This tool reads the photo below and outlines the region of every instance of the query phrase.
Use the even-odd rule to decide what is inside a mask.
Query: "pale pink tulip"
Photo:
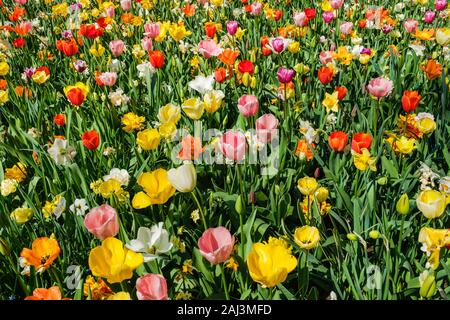
[[[136,282],[137,296],[139,300],[168,300],[167,285],[166,279],[162,275],[158,274],[147,274],[139,278],[138,278]]]
[[[370,80],[368,85],[367,86],[367,91],[374,97],[379,99],[380,98],[386,97],[392,92],[393,88],[393,82],[390,80],[382,77],[378,77],[371,80]]]
[[[198,46],[198,50],[204,57],[208,59],[212,57],[213,56],[218,56],[223,50],[217,44],[214,40],[210,39],[212,40],[201,40]]]
[[[238,101],[238,107],[239,111],[244,117],[248,117],[256,115],[259,109],[259,103],[257,97],[253,95],[243,95]]]
[[[256,129],[257,139],[261,142],[266,143],[271,141],[276,133],[279,123],[278,119],[272,114],[264,114],[256,120]]]
[[[403,25],[405,29],[408,33],[413,33],[418,27],[418,21],[414,19],[407,19],[403,24]]]
[[[106,204],[104,204],[90,210],[88,214],[85,216],[84,223],[89,232],[93,234],[97,239],[103,240],[109,237],[113,237],[117,235],[119,231],[119,223],[117,211],[112,207]]]
[[[125,49],[125,45],[123,41],[121,40],[114,40],[109,43],[109,45],[110,49],[113,55],[113,56],[117,57],[121,55],[124,51]]]
[[[231,160],[240,161],[243,159],[246,153],[247,147],[245,135],[242,132],[229,130],[221,136],[219,144],[220,150],[225,156],[227,158]]]
[[[206,230],[198,241],[198,245],[201,253],[204,258],[214,265],[225,262],[229,257],[233,249],[235,241],[234,236],[232,236],[229,230],[223,227],[219,227],[215,228],[210,228]]]

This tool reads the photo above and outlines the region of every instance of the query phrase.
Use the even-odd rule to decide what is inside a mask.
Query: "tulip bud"
[[[329,192],[327,188],[323,187],[320,187],[316,190],[315,195],[318,202],[325,202],[329,195]]]
[[[377,180],[377,184],[380,185],[386,185],[388,180],[387,177],[381,177]]]
[[[378,239],[380,235],[379,231],[373,230],[369,232],[369,237],[373,239]]]
[[[239,195],[236,200],[235,205],[235,209],[238,214],[242,214],[245,210],[245,206],[242,200],[242,196],[240,195]]]
[[[244,86],[248,87],[250,83],[251,79],[249,78],[251,78],[249,73],[245,72],[247,73],[244,73],[242,78],[242,82],[244,85]]]
[[[5,256],[8,256],[10,252],[9,248],[6,242],[3,238],[0,238],[0,253]]]
[[[353,233],[348,233],[347,236],[348,240],[352,241],[356,241],[357,240],[357,236]]]
[[[419,292],[421,297],[426,298],[430,298],[435,294],[436,288],[435,276],[433,275],[428,275],[426,279],[424,281],[421,287]]]
[[[404,193],[397,202],[396,205],[396,209],[399,214],[404,215],[408,214],[410,209],[408,194]]]

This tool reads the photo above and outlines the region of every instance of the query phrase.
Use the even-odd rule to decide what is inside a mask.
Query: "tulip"
[[[226,24],[226,26],[228,34],[232,36],[236,34],[238,27],[238,22],[236,21],[227,21]]]
[[[58,242],[54,239],[46,237],[41,237],[34,240],[33,241],[31,249],[25,248],[21,251],[20,255],[24,260],[25,265],[34,266],[35,270],[39,273],[49,268],[59,255],[61,250],[60,249]]]
[[[54,116],[53,122],[58,126],[64,126],[65,124],[65,118],[64,114],[58,114]]]
[[[33,210],[29,208],[17,208],[10,214],[11,219],[15,220],[18,224],[23,224],[29,221],[33,215]]]
[[[296,268],[297,264],[297,260],[291,253],[292,250],[284,240],[270,237],[268,243],[254,243],[247,259],[247,264],[250,275],[254,281],[270,288],[286,280],[288,274]]]
[[[298,184],[298,188],[301,193],[306,196],[313,195],[316,190],[318,186],[318,184],[315,178],[309,177],[305,176],[307,177],[300,178],[297,183]]]
[[[402,214],[400,215],[405,215],[409,213],[410,207],[409,202],[409,198],[407,194],[405,192],[399,199],[396,204],[396,209],[397,213]]]
[[[214,80],[218,83],[222,83],[226,80],[227,74],[227,72],[225,68],[221,67],[217,69],[216,69],[214,73]]]
[[[424,22],[429,24],[433,23],[434,20],[436,16],[436,13],[434,11],[428,10],[430,11],[426,11],[424,17]]]
[[[243,95],[238,101],[238,107],[239,111],[244,117],[248,117],[256,115],[259,109],[259,103],[257,97],[253,95]]]
[[[342,131],[336,131],[331,133],[328,139],[329,145],[331,149],[337,152],[343,152],[348,142],[348,135]]]
[[[205,32],[208,38],[214,38],[217,30],[216,25],[214,22],[206,22],[204,28],[205,28]]]
[[[446,27],[448,28],[443,28],[437,29],[436,34],[436,41],[439,45],[444,46],[446,46],[450,44],[450,28]]]
[[[419,91],[406,91],[403,93],[402,100],[402,107],[405,112],[410,112],[414,111],[417,107],[421,99],[421,97],[418,92]]]
[[[305,12],[294,12],[293,18],[294,20],[295,25],[299,27],[305,27],[308,23],[309,20]]]
[[[378,99],[385,97],[386,97],[392,92],[393,88],[393,83],[392,81],[382,77],[378,77],[371,80],[370,80],[368,86],[367,84],[367,89],[370,94],[374,97]]]
[[[195,166],[190,163],[184,164],[176,169],[170,169],[167,174],[168,174],[168,178],[171,184],[180,192],[184,193],[193,191],[196,185],[197,180],[197,176]]]
[[[213,113],[217,111],[222,105],[222,102],[225,97],[224,92],[220,90],[211,90],[205,94],[203,98],[203,102],[205,110],[209,113]]]
[[[334,72],[331,68],[325,67],[321,67],[318,71],[318,78],[320,82],[324,85],[326,85],[332,81],[333,80]]]
[[[343,6],[344,2],[344,0],[330,0],[329,2],[331,6],[334,10],[338,10],[339,9]]]
[[[437,11],[441,11],[445,10],[445,9],[447,5],[447,0],[436,0],[435,3],[435,8]]]
[[[320,240],[320,236],[319,231],[316,227],[308,226],[305,226],[298,228],[295,230],[294,237],[295,242],[303,249],[308,250],[312,249],[317,246]]]
[[[271,48],[272,47],[275,53],[281,53],[285,48],[285,44],[283,39],[281,38],[275,38],[270,41]]]
[[[162,204],[166,203],[169,199],[175,193],[175,189],[172,185],[168,179],[168,175],[166,169],[159,168],[154,171],[150,172],[145,172],[140,175],[137,181],[144,191],[139,192],[134,196],[132,200],[132,204],[133,208],[138,209],[142,209],[155,204]]]
[[[147,36],[148,36],[153,39],[154,38],[158,37],[158,36],[160,33],[160,23],[146,23],[144,26],[144,35]]]
[[[164,53],[158,50],[154,50],[149,53],[149,60],[152,66],[155,68],[159,69],[163,67],[165,58]]]
[[[360,132],[355,134],[354,133],[352,140],[352,150],[353,150],[358,153],[361,153],[361,150],[365,148],[366,149],[370,149],[372,138],[370,134]]]
[[[426,218],[431,219],[439,218],[445,212],[446,206],[446,198],[445,194],[435,190],[424,190],[419,193],[416,200],[416,204],[418,208]]]
[[[277,118],[272,114],[264,114],[256,120],[256,129],[257,139],[262,142],[265,143],[270,142],[273,138],[275,133],[276,135],[277,133],[276,129],[278,128],[279,122]]]
[[[325,23],[327,24],[331,23],[331,22],[334,18],[334,13],[331,11],[327,11],[323,12],[322,16]]]
[[[137,279],[136,284],[137,296],[139,300],[168,300],[167,285],[166,279],[162,275],[156,274],[147,274]]]
[[[339,86],[334,89],[338,92],[338,100],[341,101],[346,97],[348,91],[347,88]]]
[[[110,49],[113,55],[114,56],[116,57],[120,56],[123,52],[125,48],[125,45],[123,41],[121,40],[114,40],[109,43],[109,45]]]
[[[231,160],[240,161],[244,158],[247,148],[245,135],[239,131],[234,131],[228,130],[225,134],[221,136],[219,144],[221,152],[225,155],[225,157]]]
[[[112,207],[106,204],[94,208],[89,211],[84,220],[84,224],[90,233],[91,233],[96,237],[101,240],[103,240],[109,237],[113,237],[117,235],[119,231],[119,221],[117,211]]]
[[[405,29],[408,33],[413,33],[418,27],[418,21],[414,19],[407,19],[403,24],[403,25]]]
[[[132,1],[130,0],[121,0],[120,3],[122,10],[127,11],[129,11],[131,8]]]
[[[92,131],[88,131],[84,132],[81,138],[82,138],[82,142],[85,147],[90,150],[94,150],[98,148],[100,141],[100,137],[97,131],[95,130],[90,130]]]
[[[128,249],[123,247],[123,243],[118,239],[112,237],[108,237],[102,241],[101,245],[94,248],[90,252],[88,261],[90,270],[93,276],[106,278],[109,283],[118,283],[124,280],[131,279],[133,275],[133,271],[137,268],[144,262],[142,254],[134,252]]]
[[[198,50],[204,57],[208,59],[212,57],[217,57],[223,50],[217,44],[214,40],[210,39],[211,40],[202,40],[198,45]]]
[[[340,25],[340,31],[342,34],[346,34],[346,35],[351,33],[352,32],[353,24],[352,22],[345,22]]]
[[[151,38],[146,36],[141,41],[142,48],[146,51],[149,52],[153,49],[153,43]]]
[[[277,77],[280,83],[281,83],[285,84],[291,82],[295,74],[295,71],[293,70],[282,67],[280,67],[277,72]]]
[[[182,105],[182,108],[184,112],[188,115],[188,117],[194,120],[199,120],[202,116],[204,112],[204,106],[203,101],[197,98],[192,98],[185,100]]]
[[[262,4],[258,2],[255,2],[251,4],[251,9],[250,14],[254,16],[259,15],[262,13],[262,8],[263,10]]]
[[[139,146],[144,150],[148,151],[150,150],[154,150],[159,146],[160,142],[160,135],[157,129],[145,129],[145,130],[138,132],[137,135],[136,141]]]
[[[433,297],[436,291],[436,285],[435,276],[430,274],[430,275],[427,276],[421,285],[419,292],[420,296],[423,298],[429,299],[429,298]]]
[[[243,61],[239,62],[238,67],[239,72],[243,74],[246,73],[253,75],[254,71],[254,66],[252,62],[247,60],[241,60]]]
[[[198,240],[198,244],[200,252],[204,258],[208,260],[213,265],[219,264],[224,262],[228,259],[230,255],[233,250],[235,239],[227,229],[223,227],[218,227],[216,228],[210,228],[206,230]]]

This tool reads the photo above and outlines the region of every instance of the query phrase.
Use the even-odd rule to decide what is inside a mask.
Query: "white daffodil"
[[[76,150],[72,146],[68,145],[68,141],[64,139],[55,139],[55,140],[52,146],[48,150],[48,152],[53,160],[54,160],[56,164],[61,165],[65,165],[69,163],[75,156],[76,154]]]

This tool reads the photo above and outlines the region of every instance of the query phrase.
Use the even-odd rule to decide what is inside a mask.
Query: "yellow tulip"
[[[353,160],[355,167],[359,170],[364,171],[370,168],[370,170],[375,171],[377,170],[376,165],[376,158],[371,156],[370,152],[367,149],[363,148],[361,154],[352,151],[353,156]]]
[[[409,198],[407,194],[405,192],[399,199],[396,204],[396,209],[397,213],[404,215],[408,214],[410,209],[409,200]]]
[[[147,129],[137,133],[137,137],[136,141],[139,146],[144,150],[153,150],[157,148],[159,146],[160,142],[160,134],[157,129]]]
[[[33,210],[29,208],[17,208],[11,213],[10,217],[14,220],[19,224],[23,224],[29,221],[33,215]]]
[[[144,262],[143,255],[124,248],[122,241],[112,237],[109,237],[102,241],[102,244],[92,249],[89,255],[89,267],[93,275],[96,276],[106,278],[109,283],[116,283],[132,278],[134,270]]]
[[[160,30],[159,35],[154,39],[158,42],[162,42],[165,39],[166,35],[167,32],[170,26],[170,22],[162,22],[164,23],[160,23]]]
[[[123,125],[124,125],[123,130],[128,133],[132,131],[133,130],[140,130],[142,127],[143,122],[145,122],[145,117],[136,115],[132,112],[129,112],[123,116],[121,121]]]
[[[266,287],[273,287],[286,280],[288,274],[296,268],[297,264],[297,260],[291,253],[292,250],[284,240],[270,237],[268,242],[253,244],[252,251],[248,254],[247,264],[250,275],[254,281],[259,283]]]
[[[162,204],[166,203],[171,196],[175,193],[175,189],[169,181],[167,171],[161,168],[154,171],[142,173],[139,177],[137,183],[142,187],[144,191],[139,192],[133,197],[132,204],[133,208],[138,209],[142,209],[155,204]]]
[[[298,52],[299,51],[299,47],[300,45],[298,41],[293,41],[288,44],[288,50],[289,52],[294,54]]]
[[[2,104],[6,103],[9,99],[8,92],[4,90],[0,90],[0,104]]]
[[[93,56],[97,57],[101,57],[105,53],[105,49],[101,44],[101,43],[96,44],[98,45],[93,44],[89,50],[89,51]]]
[[[101,183],[99,187],[99,192],[104,198],[108,198],[112,196],[112,194],[118,193],[122,190],[120,182],[117,180],[113,178]]]
[[[7,62],[0,62],[0,76],[4,76],[8,74],[10,70],[10,68]]]
[[[170,122],[176,125],[181,118],[181,111],[179,107],[170,103],[160,108],[158,112],[158,118],[159,120],[162,124]]]
[[[318,202],[322,202],[326,201],[329,195],[329,193],[328,189],[324,187],[320,187],[315,191],[315,195]]]
[[[47,75],[45,71],[36,71],[32,76],[32,80],[37,83],[40,84],[42,84],[46,82],[50,77],[50,75]]]
[[[318,184],[315,178],[309,177],[303,177],[305,178],[300,178],[297,183],[298,183],[298,188],[301,193],[306,196],[314,194],[318,186]]]
[[[182,105],[182,108],[184,112],[188,115],[188,117],[194,120],[198,120],[202,117],[204,110],[204,105],[203,103],[200,99],[196,98],[192,98],[185,100]]]
[[[203,98],[203,102],[205,110],[209,113],[213,113],[217,111],[221,106],[223,100],[225,96],[222,90],[212,90],[205,94]]]
[[[107,299],[108,300],[132,300],[130,294],[127,292],[122,291],[118,292],[109,296]]]
[[[439,218],[444,212],[446,208],[447,203],[446,202],[446,198],[445,194],[435,190],[425,190],[421,191],[416,200],[417,207],[423,214],[426,218],[430,219]]]
[[[417,127],[421,133],[428,134],[432,133],[436,128],[436,123],[433,118],[428,117],[420,119],[416,124],[417,124]]]
[[[295,230],[294,237],[295,242],[303,249],[308,250],[312,249],[317,246],[317,245],[320,240],[320,236],[319,231],[316,227],[310,226],[305,226],[298,228]]]
[[[446,27],[448,28],[445,28],[437,29],[436,34],[436,41],[439,45],[444,46],[449,45],[450,43],[450,28]]]
[[[169,140],[173,138],[177,132],[177,128],[175,124],[172,122],[166,122],[168,123],[164,123],[158,128],[159,130],[159,132],[162,137]]]

